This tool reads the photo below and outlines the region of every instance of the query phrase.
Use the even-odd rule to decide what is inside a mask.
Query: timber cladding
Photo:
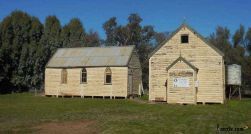
[[[126,98],[130,96],[137,96],[141,95],[142,82],[141,79],[141,68],[138,56],[134,46],[127,46],[125,47],[98,47],[76,48],[65,48],[59,49],[49,61],[45,70],[45,95],[66,96],[79,96],[83,97],[87,96],[96,97],[96,96],[103,97],[111,97],[109,98],[121,97]]]
[[[163,43],[154,50],[149,59],[149,101],[156,101],[163,99],[162,101],[167,101],[167,103],[189,103],[196,104],[197,102],[208,103],[224,103],[225,95],[225,69],[223,57],[223,54],[213,46],[205,41],[202,36],[186,24],[182,24],[170,37],[170,38]],[[188,35],[188,43],[181,43],[181,35]]]
[[[59,69],[47,68],[45,72],[45,94],[48,95],[62,95],[79,96],[83,95],[84,96],[108,96],[125,97],[128,95],[127,90],[127,76],[126,78],[128,71],[127,67],[110,67],[110,68],[112,72],[112,84],[105,84],[104,81],[104,75],[106,67],[99,67],[95,68],[86,68],[87,72],[87,82],[85,83],[80,83],[80,73],[82,68],[72,68],[66,69],[67,71],[67,83],[62,85],[61,80],[61,70],[63,69]]]
[[[194,86],[196,84],[194,83],[196,80],[196,70],[193,69],[184,62],[182,61],[178,61],[177,63],[168,70],[167,69],[168,73],[167,88],[168,88],[167,93],[167,102],[170,103],[190,103],[192,104],[196,102],[196,98],[195,96],[196,90]],[[180,83],[176,83],[179,81],[183,81],[182,85],[177,85]]]

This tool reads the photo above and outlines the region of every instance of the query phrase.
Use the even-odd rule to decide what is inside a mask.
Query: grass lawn
[[[127,133],[196,133],[216,133],[217,123],[221,127],[241,128],[247,126],[249,127],[240,133],[251,133],[251,99],[245,99],[241,101],[232,100],[223,105],[219,104],[205,105],[181,105],[159,104],[155,104],[139,103],[135,101],[127,99],[127,100],[92,99],[70,98],[53,98],[38,96],[28,93],[22,93],[18,94],[0,95],[0,133],[35,133],[39,131],[35,127],[45,123],[58,122],[90,121],[95,122],[87,127],[97,130],[93,133]]]

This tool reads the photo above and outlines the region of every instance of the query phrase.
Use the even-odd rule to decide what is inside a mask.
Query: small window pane
[[[106,84],[112,84],[112,73],[110,68],[108,66],[105,71],[105,81],[104,79],[105,83]]]
[[[88,81],[87,80],[84,76],[83,81],[84,82]]]
[[[62,84],[66,84],[67,82],[67,73],[66,69],[63,69],[61,73],[61,82]]]
[[[189,38],[188,35],[181,35],[181,43],[188,43],[189,42]]]
[[[87,72],[85,68],[81,70],[81,83],[86,83],[87,81]]]
[[[109,84],[111,83],[111,75],[106,75],[106,83]]]

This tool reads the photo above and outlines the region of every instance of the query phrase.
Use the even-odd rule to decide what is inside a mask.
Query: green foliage
[[[111,18],[103,24],[103,29],[105,30],[106,36],[106,45],[110,46],[112,45],[116,45],[117,43],[116,39],[117,31],[117,26],[116,17],[113,17]]]
[[[84,29],[80,20],[76,18],[73,18],[68,24],[63,27],[62,33],[61,37],[63,41],[63,46],[66,47],[80,47],[83,43],[84,45],[84,37],[86,33],[85,33]]]
[[[136,45],[137,48],[140,44],[142,40],[142,27],[140,23],[142,22],[142,18],[137,14],[130,14],[128,18],[128,23],[126,27],[127,27],[128,31],[128,42],[124,43],[127,44]],[[150,30],[149,32],[151,32]]]
[[[55,54],[56,49],[62,46],[62,44],[60,38],[61,29],[61,25],[57,17],[55,16],[48,16],[45,21],[44,32],[44,33],[41,40],[41,44],[43,44],[46,50],[49,50],[45,52],[46,61],[48,61],[50,57],[51,57],[54,52]]]
[[[247,49],[248,53],[249,51],[249,56],[251,53],[251,28],[248,28],[245,38],[245,45]]]
[[[243,81],[243,85],[248,84],[250,85],[251,83],[251,62],[246,50],[248,50],[248,47],[245,47],[250,45],[251,33],[250,27],[246,33],[244,28],[241,24],[240,27],[240,28],[236,30],[235,34],[233,35],[232,42],[230,40],[230,32],[228,28],[220,27],[220,26],[216,28],[216,32],[211,35],[209,39],[209,41],[219,49],[225,54],[224,58],[226,65],[231,64],[238,64],[242,66],[242,73]]]
[[[41,89],[43,85],[44,77],[44,72],[46,63],[59,47],[75,47],[76,42],[80,44],[77,46],[99,46],[100,43],[98,34],[96,32],[90,31],[90,33],[86,34],[83,27],[81,22],[77,19],[72,19],[69,24],[66,25],[63,30],[59,21],[56,16],[49,16],[47,17],[44,25],[40,22],[38,18],[31,16],[24,12],[20,11],[14,11],[8,16],[3,19],[0,25],[0,72],[1,70],[0,79],[0,93],[6,93],[14,91],[25,91],[36,88]]]
[[[243,44],[244,42],[244,38],[245,30],[243,25],[240,25],[239,29],[237,30],[236,31],[233,36],[233,46],[236,47],[238,46],[236,45],[242,45],[240,44],[245,45]]]
[[[5,87],[5,85],[12,85],[18,87],[17,90],[19,90],[22,85],[22,75],[19,70],[19,67],[22,66],[23,62],[25,62],[21,60],[26,60],[25,58],[25,54],[22,54],[22,52],[26,52],[25,49],[30,42],[30,35],[29,33],[31,29],[31,17],[27,14],[21,11],[15,11],[11,13],[11,15],[4,18],[1,24],[1,30],[2,44],[1,48],[3,68],[3,75],[5,76],[0,82],[1,87]]]
[[[84,42],[84,46],[89,47],[95,47],[100,46],[100,40],[99,36],[97,32],[93,32],[92,30],[90,31],[85,35],[84,40],[85,44]]]
[[[220,50],[224,53],[226,54],[226,52],[230,49],[231,45],[229,39],[230,33],[229,29],[228,29],[225,27],[218,26],[216,29],[216,32],[212,34],[211,34],[209,39],[212,44],[213,44]]]

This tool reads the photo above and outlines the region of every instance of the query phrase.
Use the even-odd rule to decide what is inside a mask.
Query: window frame
[[[112,72],[110,68],[111,67],[106,67],[104,75],[104,85],[112,85]],[[108,84],[107,80],[107,76],[110,75],[110,81]]]
[[[180,43],[183,44],[188,44],[189,42],[189,34],[182,34],[180,37]],[[184,37],[187,36],[187,42],[183,42],[183,37]]]
[[[87,72],[86,68],[82,68],[80,72],[80,84],[87,84]],[[84,75],[85,73],[85,81],[83,81],[84,79],[83,80],[84,76],[83,78]]]
[[[61,71],[61,84],[67,84],[67,79],[68,79],[67,75],[68,75],[67,69],[63,68]]]

